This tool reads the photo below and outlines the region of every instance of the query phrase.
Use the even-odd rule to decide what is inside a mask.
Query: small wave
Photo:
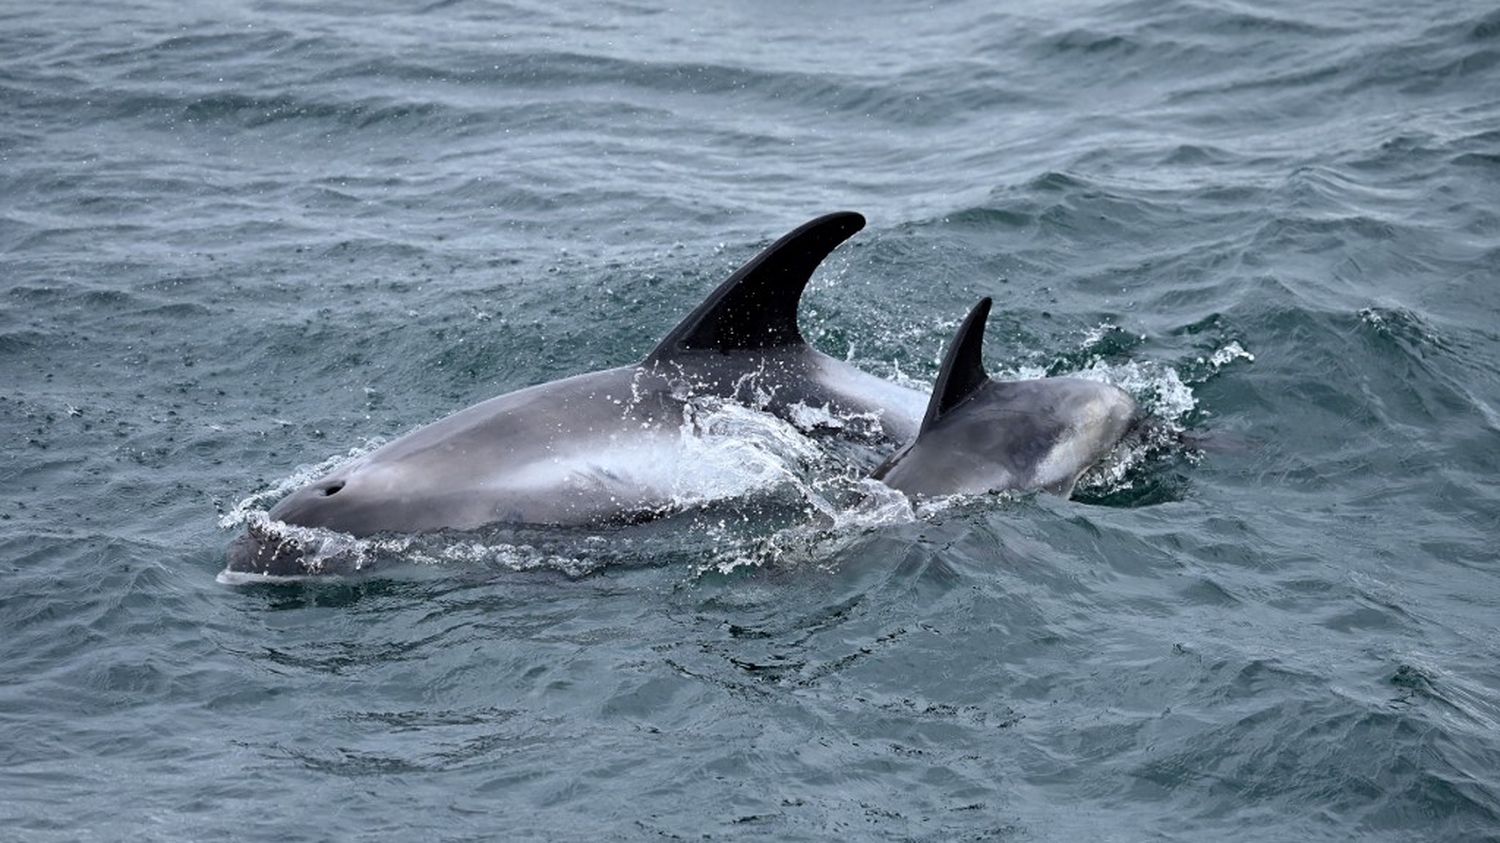
[[[1468,34],[1472,40],[1488,40],[1500,38],[1500,9],[1488,13],[1471,25]]]
[[[1418,349],[1425,347],[1437,350],[1447,350],[1448,344],[1437,331],[1420,316],[1407,308],[1396,306],[1362,308],[1358,313],[1360,324],[1378,336],[1397,345],[1415,358],[1420,359],[1421,355]]]

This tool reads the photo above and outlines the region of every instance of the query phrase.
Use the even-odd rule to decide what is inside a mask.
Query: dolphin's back
[[[683,406],[657,388],[640,388],[638,367],[630,366],[582,375],[509,393],[462,410],[403,436],[284,499],[269,513],[274,519],[302,525],[326,527],[359,536],[388,531],[408,532],[474,528],[494,522],[576,524],[666,504],[671,489],[651,481],[650,465],[678,438]]]

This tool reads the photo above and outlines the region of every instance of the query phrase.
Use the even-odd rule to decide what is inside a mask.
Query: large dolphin
[[[949,345],[917,437],[875,470],[872,477],[911,496],[935,496],[991,492],[1041,490],[1068,497],[1082,474],[1106,456],[1142,418],[1135,401],[1119,387],[1081,378],[1055,377],[1014,381],[994,381],[987,376],[981,358],[983,334],[992,301],[985,297],[972,308]]]
[[[786,419],[812,409],[824,418],[872,417],[878,436],[895,445],[916,434],[925,397],[819,352],[806,343],[796,323],[798,301],[814,270],[833,249],[865,225],[861,215],[842,211],[812,220],[783,237],[739,269],[672,330],[642,362],[529,387],[485,401],[412,432],[297,490],[271,508],[270,519],[295,526],[320,527],[360,537],[376,533],[471,529],[494,523],[578,525],[661,512],[675,500],[671,467],[682,459],[682,433],[692,395],[738,399]],[[300,543],[253,527],[231,546],[229,570],[284,575],[306,573],[308,559]]]

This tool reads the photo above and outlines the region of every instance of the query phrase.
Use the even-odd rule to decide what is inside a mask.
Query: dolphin
[[[667,511],[676,498],[672,468],[682,461],[683,426],[692,424],[689,399],[700,395],[740,401],[781,417],[860,418],[873,420],[866,432],[878,442],[896,445],[917,433],[925,396],[874,376],[811,348],[797,327],[797,304],[814,270],[832,250],[865,225],[861,215],[841,211],[814,219],[778,240],[730,276],[658,343],[642,362],[524,388],[474,405],[409,433],[289,494],[268,512],[271,520],[298,527],[317,527],[361,537],[378,533],[473,529],[491,524],[578,525],[647,517]],[[315,561],[300,542],[253,525],[229,549],[229,571],[280,575],[317,573]]]
[[[1055,377],[1001,382],[989,378],[982,364],[983,334],[992,303],[986,296],[970,310],[947,349],[917,436],[872,472],[872,477],[913,497],[1042,490],[1068,498],[1081,475],[1111,452],[1144,419],[1133,397],[1116,386],[1081,378]]]

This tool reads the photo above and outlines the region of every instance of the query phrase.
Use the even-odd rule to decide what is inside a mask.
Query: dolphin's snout
[[[262,527],[253,524],[248,526],[246,532],[231,543],[228,553],[228,570],[233,572],[277,576],[296,576],[308,573],[307,567],[308,551],[302,542],[292,538],[271,534]]]
[[[1136,401],[1124,390],[1111,384],[1089,382],[1093,392],[1086,395],[1075,409],[1075,434],[1081,441],[1089,443],[1100,457],[1113,448],[1139,423],[1142,412]]]
[[[230,572],[286,577],[328,573],[341,570],[349,565],[342,542],[332,539],[336,533],[357,533],[362,503],[357,489],[351,490],[349,474],[316,480],[288,495],[269,510],[267,522],[251,523],[243,534],[231,543],[228,553],[228,568]]]

